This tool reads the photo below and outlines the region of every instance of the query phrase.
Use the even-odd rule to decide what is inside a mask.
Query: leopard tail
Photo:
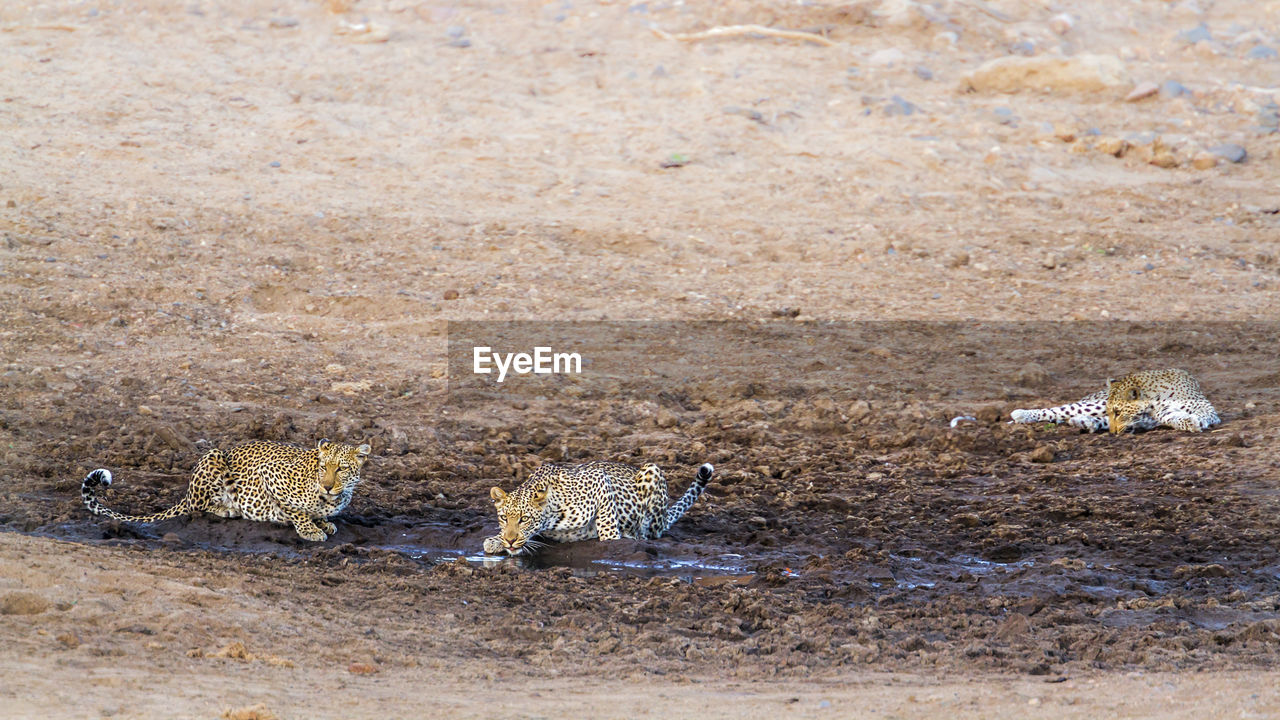
[[[665,527],[669,528],[677,522],[694,503],[706,488],[710,481],[715,470],[711,463],[706,463],[699,467],[697,474],[692,484],[680,498],[675,503],[668,507],[665,519]]]
[[[111,472],[105,469],[98,469],[89,473],[82,482],[82,499],[87,509],[95,514],[126,522],[149,523],[157,522],[173,518],[190,513],[190,496],[186,497],[170,508],[162,512],[148,515],[127,515],[108,508],[101,503],[97,497],[97,491],[99,487],[110,486],[113,478]]]

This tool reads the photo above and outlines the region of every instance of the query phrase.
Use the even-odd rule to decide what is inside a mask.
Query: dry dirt
[[[13,717],[792,717],[1275,717],[1280,711],[1275,672],[1280,644],[1280,326],[1280,136],[1276,132],[1280,4],[1247,2],[705,2],[126,1],[0,4],[0,454],[0,714]],[[258,437],[307,444],[321,437],[374,443],[364,486],[327,544],[304,544],[288,528],[200,518],[147,527],[100,521],[79,505],[79,480],[95,466],[117,473],[107,503],[138,513],[176,501],[202,451]],[[560,547],[533,562],[485,562],[473,555],[494,524],[487,488],[512,487],[540,462],[592,458],[658,461],[680,491],[703,460],[719,470],[708,492],[666,539]],[[1076,398],[1128,369],[1172,365],[1193,370],[1225,419],[1212,433],[1113,437],[1003,424],[1009,409]],[[577,380],[459,388],[460,340],[490,331],[475,320],[561,321],[500,327],[515,338],[575,341],[601,372]],[[1114,55],[1126,78],[1096,91],[1041,77],[1016,93],[966,92],[964,77],[988,59],[1025,56]],[[687,43],[657,36],[743,22],[822,33],[831,46],[751,35]],[[1134,86],[1173,80],[1183,86],[1126,103]],[[1225,143],[1246,148],[1245,161],[1208,160]]]

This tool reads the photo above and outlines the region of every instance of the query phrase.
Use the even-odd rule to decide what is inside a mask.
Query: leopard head
[[[345,495],[347,500],[361,480],[361,470],[371,451],[369,443],[354,446],[322,439],[317,444],[316,448],[318,455],[317,481],[324,496],[333,502]]]
[[[1107,416],[1110,432],[1116,434],[1132,431],[1146,430],[1156,427],[1157,421],[1153,413],[1157,400],[1157,394],[1145,379],[1136,373],[1131,373],[1118,380],[1108,380]]]
[[[527,484],[508,494],[498,487],[491,488],[491,493],[498,515],[502,548],[509,556],[530,552],[540,545],[534,538],[551,524],[552,513],[550,512],[549,487],[544,485],[536,487]]]

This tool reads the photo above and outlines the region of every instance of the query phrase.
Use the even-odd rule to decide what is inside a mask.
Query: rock
[[[1231,571],[1224,567],[1223,565],[1214,563],[1215,564],[1197,565],[1184,565],[1176,567],[1173,572],[1174,579],[1217,577],[1227,577],[1232,575]]]
[[[1037,48],[1033,41],[1026,40],[1020,40],[1010,44],[1009,49],[1009,53],[1013,55],[1030,57],[1035,55]]]
[[[1122,139],[1111,136],[1100,136],[1094,143],[1094,148],[1098,151],[1113,156],[1122,157],[1129,147],[1129,143]]]
[[[660,408],[655,415],[655,421],[658,427],[665,428],[674,427],[678,422],[678,418],[669,410],[665,408]]]
[[[49,601],[38,594],[22,591],[15,591],[6,594],[0,601],[0,615],[33,615],[42,613],[49,609],[50,605]]]
[[[1268,46],[1262,45],[1257,45],[1245,54],[1245,58],[1251,60],[1272,60],[1277,58],[1280,54],[1274,49]]]
[[[1160,89],[1154,82],[1141,82],[1124,98],[1126,102],[1136,102],[1156,95]]]
[[[1174,98],[1192,94],[1189,90],[1183,85],[1177,81],[1173,80],[1167,80],[1160,85],[1160,92],[1162,96],[1169,98]]]
[[[1052,269],[1056,268],[1059,262],[1057,255],[1053,253],[1048,253],[1042,260],[1042,266],[1047,269]]]
[[[1030,633],[1030,623],[1028,617],[1020,613],[1016,613],[1009,616],[1005,621],[1000,624],[995,633],[995,639],[1005,642],[1011,642],[1022,638]]]
[[[1004,414],[999,406],[993,405],[988,405],[977,410],[974,414],[980,422],[988,424],[998,422],[1003,418]]]
[[[1014,380],[1021,386],[1026,387],[1035,387],[1040,386],[1048,382],[1049,378],[1049,374],[1040,364],[1033,362],[1029,362],[1022,367],[1017,373]]]
[[[1075,22],[1071,15],[1065,13],[1061,13],[1052,17],[1049,23],[1050,30],[1059,35],[1064,35],[1073,29]]]
[[[1241,163],[1247,158],[1247,154],[1246,150],[1243,146],[1236,144],[1221,144],[1208,148],[1208,152],[1218,157],[1233,163]]]
[[[886,105],[884,110],[884,114],[889,117],[898,116],[909,116],[915,113],[918,109],[918,107],[895,94]]]
[[[60,644],[69,649],[73,649],[77,647],[81,644],[81,640],[77,634],[73,632],[65,632],[56,636],[56,639]]]
[[[1200,42],[1208,42],[1212,40],[1212,35],[1206,24],[1202,23],[1201,24],[1188,30],[1181,31],[1177,36],[1179,41],[1188,45]]]
[[[274,17],[269,20],[269,26],[273,28],[291,28],[296,27],[300,24],[298,19],[293,17]]]
[[[971,513],[962,513],[953,517],[953,522],[963,527],[970,528],[976,527],[980,525],[982,521],[978,515]]]
[[[1029,458],[1033,463],[1049,463],[1053,462],[1055,455],[1054,451],[1047,445],[1042,445],[1037,447],[1030,453]]]
[[[875,67],[887,67],[904,62],[906,60],[906,56],[904,52],[897,48],[887,48],[875,52],[870,55],[866,61],[868,65]]]
[[[1204,170],[1211,169],[1217,166],[1219,158],[1215,155],[1206,151],[1200,151],[1193,156],[1191,163],[1194,168],[1200,170]]]
[[[970,260],[970,254],[964,251],[955,251],[949,255],[945,263],[947,268],[958,268],[969,264]]]
[[[460,293],[456,290],[451,289],[446,291],[443,295],[443,300],[453,300],[458,299]]]
[[[922,80],[929,81],[934,78],[933,72],[928,67],[921,65],[917,65],[913,71],[916,76]]]
[[[988,61],[963,77],[961,83],[963,90],[977,92],[993,92],[1014,93],[1019,91],[1048,89],[1058,92],[1091,92],[1118,91],[1130,88],[1133,82],[1127,76],[1124,64],[1117,56],[1109,55],[1084,54],[1071,57],[1039,56],[1035,57],[1004,57]]]
[[[278,720],[278,716],[265,705],[260,703],[255,705],[232,709],[228,709],[221,714],[222,720]]]
[[[363,663],[356,662],[349,664],[348,671],[353,674],[366,675],[373,674],[379,672],[379,668],[375,665],[371,663]]]
[[[867,400],[857,400],[850,405],[848,412],[850,419],[856,421],[860,421],[868,416],[872,413],[872,408]]]
[[[1161,146],[1154,149],[1149,163],[1158,167],[1165,168],[1174,168],[1178,166],[1179,162],[1175,154],[1168,148]]]

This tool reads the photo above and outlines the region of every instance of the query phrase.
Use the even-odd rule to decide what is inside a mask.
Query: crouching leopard
[[[647,464],[640,468],[620,463],[597,461],[578,465],[548,463],[541,466],[518,488],[509,494],[494,486],[490,493],[498,514],[500,534],[484,539],[485,553],[517,555],[542,547],[544,540],[566,542],[598,538],[604,541],[623,538],[651,539],[660,537],[690,508],[707,486],[715,470],[710,463],[701,465],[692,484],[674,504],[669,504],[667,481],[657,465]]]
[[[111,485],[112,473],[104,468],[91,471],[82,482],[82,500],[91,512],[125,522],[150,523],[205,511],[219,516],[290,524],[303,539],[322,542],[338,528],[326,518],[337,515],[348,505],[361,478],[360,471],[370,452],[369,444],[355,446],[321,440],[311,449],[273,442],[255,441],[226,450],[214,449],[205,454],[197,464],[185,497],[166,511],[148,515],[127,515],[105,507],[97,497],[98,487]]]
[[[1089,432],[1097,432],[1108,428],[1113,434],[1150,429],[1163,426],[1197,433],[1221,422],[1220,418],[1203,393],[1197,380],[1183,369],[1132,372],[1118,380],[1108,380],[1107,388],[1089,395],[1077,402],[1044,409],[1018,409],[1011,413],[1012,423],[1031,423],[1042,422],[1065,423]]]

